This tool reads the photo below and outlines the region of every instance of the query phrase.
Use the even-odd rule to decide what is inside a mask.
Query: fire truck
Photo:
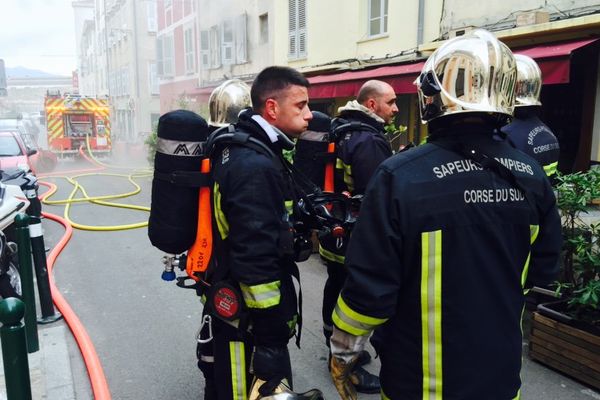
[[[56,153],[65,155],[77,153],[80,147],[86,148],[86,138],[89,137],[89,146],[91,151],[95,153],[109,153],[112,147],[110,132],[110,114],[108,100],[106,99],[66,93],[61,96],[59,92],[53,93],[49,91],[46,96],[45,101],[46,124],[48,139],[48,149]]]

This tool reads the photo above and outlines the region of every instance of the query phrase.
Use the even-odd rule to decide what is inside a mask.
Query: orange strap
[[[326,192],[334,192],[334,165],[335,161],[333,159],[327,163],[325,169],[325,176],[323,190]],[[331,142],[333,143],[329,143],[327,151],[328,154],[335,154],[335,143]]]
[[[212,215],[210,194],[211,192],[210,187],[201,187],[199,193],[199,199],[198,216],[196,240],[188,252],[186,267],[186,272],[188,276],[197,281],[200,279],[194,274],[205,272],[208,267],[212,254],[213,241],[212,234]],[[209,174],[211,168],[210,163],[210,159],[204,158],[201,164],[201,173]]]

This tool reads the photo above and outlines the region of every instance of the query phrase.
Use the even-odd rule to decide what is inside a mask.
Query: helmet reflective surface
[[[498,40],[490,32],[478,29],[444,43],[429,57],[415,83],[418,87],[421,116],[424,123],[439,117],[458,113],[479,112],[512,115],[514,107],[515,89],[517,75],[515,59],[510,49]]]
[[[209,119],[208,124],[212,126],[219,127],[226,126],[237,121],[238,114],[244,109],[251,106],[250,87],[242,81],[237,79],[232,79],[224,82],[213,90],[209,98]]]
[[[541,106],[541,102],[539,101],[542,84],[542,78],[541,71],[537,63],[530,57],[523,55],[515,54],[515,58],[517,67],[517,74],[516,95],[515,106]]]

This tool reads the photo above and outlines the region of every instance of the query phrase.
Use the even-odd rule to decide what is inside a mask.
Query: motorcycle
[[[0,171],[0,284],[0,299],[11,297],[21,298],[22,292],[17,253],[17,246],[14,241],[16,237],[14,220],[16,216],[27,212],[31,203],[28,195],[25,194],[23,188],[28,188],[34,184],[37,201],[37,181],[31,172],[20,169],[8,170]]]

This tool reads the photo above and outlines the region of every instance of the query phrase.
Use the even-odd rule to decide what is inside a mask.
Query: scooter
[[[26,213],[31,203],[21,188],[20,184],[24,182],[29,182],[29,179],[22,178],[30,175],[30,171],[18,170],[12,170],[10,171],[1,171],[0,194],[0,298],[16,297],[21,298],[22,294],[20,277],[17,254],[17,246],[15,242],[15,227],[14,220],[17,215]],[[20,179],[17,183],[14,179]]]

